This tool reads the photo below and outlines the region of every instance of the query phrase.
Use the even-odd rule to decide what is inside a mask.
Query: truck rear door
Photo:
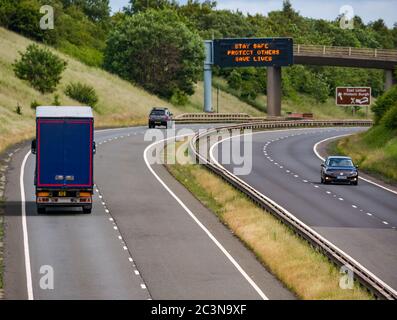
[[[88,119],[77,120],[49,120],[39,119],[37,123],[37,187],[75,187],[77,188],[92,187],[93,178],[92,157],[92,142],[93,135],[92,120]]]
[[[64,182],[65,186],[78,187],[91,187],[92,185],[92,124],[91,120],[66,120],[64,124],[64,171]]]
[[[39,119],[37,122],[37,187],[56,187],[63,186],[64,180],[63,174],[64,170],[64,157],[63,120],[47,120]]]

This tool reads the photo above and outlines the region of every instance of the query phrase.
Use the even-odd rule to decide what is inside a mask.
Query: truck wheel
[[[92,208],[91,207],[85,208],[87,207],[83,207],[83,213],[86,214],[91,214],[92,210]]]
[[[44,207],[37,207],[37,213],[40,214],[45,214],[46,212],[46,208]]]

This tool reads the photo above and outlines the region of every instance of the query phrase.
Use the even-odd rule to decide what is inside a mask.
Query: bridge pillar
[[[204,74],[204,112],[212,112],[212,75],[213,53],[213,41],[208,40],[204,42],[205,48]]]
[[[267,112],[268,116],[281,116],[281,67],[268,67],[267,70]]]
[[[392,86],[397,83],[396,77],[394,75],[394,70],[385,70],[385,84],[384,89],[385,87],[385,91],[391,88],[391,86]]]

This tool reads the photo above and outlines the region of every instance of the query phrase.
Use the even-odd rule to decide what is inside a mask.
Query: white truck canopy
[[[92,108],[88,106],[40,106],[36,108],[36,118],[93,118]]]

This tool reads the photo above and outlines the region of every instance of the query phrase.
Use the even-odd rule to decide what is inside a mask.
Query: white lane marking
[[[133,260],[130,256],[128,259],[132,264]]]
[[[338,200],[343,201],[344,199],[340,197],[339,196]]]
[[[142,284],[140,285],[142,289],[146,289],[146,285],[144,284]]]
[[[309,181],[305,179],[301,181],[305,182],[303,183],[307,183]]]
[[[388,225],[388,222],[384,221],[383,222],[382,220],[383,224]]]
[[[342,137],[347,136],[354,134],[355,133],[348,133],[350,134],[345,134],[331,137],[322,140],[318,142],[314,145],[313,150],[316,156],[323,161],[325,160],[319,153],[317,150],[319,144],[320,145],[322,143],[327,141],[330,140]],[[381,185],[369,179],[359,176],[359,179],[363,180],[376,186],[392,193],[397,195],[397,191],[395,191],[391,189]]]
[[[357,208],[357,206],[356,205],[352,205],[353,208]]]
[[[138,270],[134,270],[135,275],[139,275],[140,274]]]
[[[303,226],[325,242],[335,250],[342,254],[357,265],[361,269],[368,273],[380,283],[394,293],[397,294],[396,290],[387,284],[372,272],[370,271],[360,263],[338,247],[321,235],[316,231],[310,227],[286,209],[262,193],[257,190],[255,191],[259,194],[269,202],[282,210],[293,219],[300,223]],[[245,185],[250,186],[248,184],[238,177],[232,173],[219,163],[215,157],[214,152],[215,147],[223,142],[237,137],[236,135],[231,137],[225,138],[217,142],[211,146],[209,153],[211,161],[218,166],[226,170],[236,178],[240,180]],[[239,135],[239,137],[247,135],[262,134],[265,132],[261,132],[247,133]],[[299,130],[305,130],[303,129],[283,129],[281,130],[273,130],[272,132],[278,131]],[[366,214],[372,216],[371,212]],[[310,130],[315,130],[314,128]],[[336,195],[333,196],[336,197]]]
[[[143,154],[144,160],[149,170],[159,182],[168,192],[179,204],[190,216],[215,244],[228,259],[255,290],[263,300],[268,300],[268,298],[262,291],[259,287],[249,276],[233,257],[223,246],[201,222],[176,194],[168,187],[165,183],[157,174],[153,169],[148,161],[147,156],[148,151],[155,145],[163,142],[173,138],[167,138],[153,143],[146,147]],[[187,137],[184,135],[174,137],[176,138]]]
[[[28,300],[34,300],[32,281],[31,268],[30,258],[29,245],[27,225],[26,212],[26,203],[24,183],[24,178],[25,166],[28,158],[31,153],[30,150],[25,156],[21,165],[20,174],[20,186],[21,200],[22,220],[23,238],[24,250],[25,264],[26,278],[27,286]]]

